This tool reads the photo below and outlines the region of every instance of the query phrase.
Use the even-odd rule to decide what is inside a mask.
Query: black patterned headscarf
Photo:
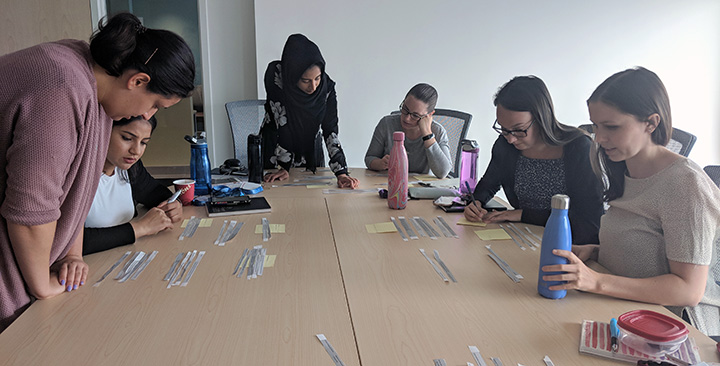
[[[296,155],[300,154],[305,157],[307,168],[314,172],[317,165],[315,139],[325,115],[328,93],[334,89],[335,84],[325,72],[325,61],[317,45],[301,34],[294,34],[289,36],[284,47],[281,60],[272,63],[270,67],[275,66],[274,72],[267,72],[264,80],[267,97],[270,101],[280,102],[286,109],[287,124],[278,130],[278,143]],[[297,84],[304,72],[315,64],[321,69],[321,82],[313,94],[308,94],[298,88]]]

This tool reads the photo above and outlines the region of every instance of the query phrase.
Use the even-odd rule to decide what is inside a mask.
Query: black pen
[[[469,194],[470,198],[472,204],[475,204],[475,200],[473,192],[469,185],[467,181],[464,182]]]

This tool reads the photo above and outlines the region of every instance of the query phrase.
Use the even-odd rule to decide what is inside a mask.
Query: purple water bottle
[[[473,190],[477,183],[477,161],[480,149],[476,141],[465,139],[461,141],[461,154],[459,184],[460,182],[460,194],[472,194],[472,190],[468,192],[468,187]]]
[[[402,132],[393,132],[393,145],[390,153],[388,165],[388,206],[392,209],[405,209],[408,197],[408,163],[407,154],[404,145],[405,134]]]
[[[560,274],[564,272],[547,272],[542,271],[542,267],[549,265],[562,264],[568,264],[567,258],[557,256],[551,252],[555,249],[558,249],[570,251],[572,246],[572,237],[570,224],[568,214],[570,199],[567,195],[557,194],[552,197],[551,204],[551,214],[546,223],[542,239],[540,260],[539,264],[538,293],[546,298],[555,299],[559,299],[566,296],[566,290],[550,290],[549,287],[565,283],[561,281],[546,281],[541,278],[545,275],[551,275]]]

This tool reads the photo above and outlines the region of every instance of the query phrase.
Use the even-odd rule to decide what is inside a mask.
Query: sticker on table
[[[264,262],[263,267],[273,267],[276,259],[276,255],[266,255]]]
[[[480,230],[474,232],[481,240],[508,240],[512,239],[504,230],[500,229],[491,229],[489,230]]]
[[[211,227],[212,225],[212,218],[207,218],[205,219],[201,219],[201,221],[199,225],[199,227]]]
[[[285,224],[269,224],[271,234],[272,233],[285,233]],[[256,225],[255,234],[262,234],[262,225]]]
[[[463,217],[456,223],[457,225],[474,226],[483,227],[487,226],[487,223],[483,222],[472,222]]]
[[[368,233],[384,233],[397,232],[396,228],[392,222],[381,222],[383,223],[370,224],[366,224],[366,229]]]

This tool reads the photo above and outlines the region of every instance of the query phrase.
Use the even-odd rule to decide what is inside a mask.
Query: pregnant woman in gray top
[[[443,178],[447,176],[453,165],[449,148],[447,134],[443,126],[432,120],[438,95],[434,87],[422,83],[416,85],[409,91],[400,107],[400,114],[394,114],[383,117],[376,128],[365,156],[365,163],[369,170],[387,170],[390,151],[393,143],[392,138],[393,132],[400,131],[405,133],[405,148],[407,152],[409,172],[426,174],[431,170],[436,177]]]

